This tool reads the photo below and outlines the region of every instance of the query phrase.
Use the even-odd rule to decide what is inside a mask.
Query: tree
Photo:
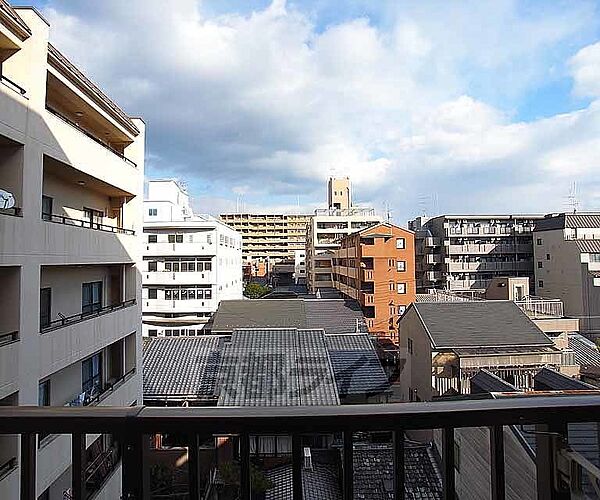
[[[256,299],[260,298],[269,292],[269,288],[268,287],[255,282],[251,282],[246,285],[244,292],[245,296],[252,299]]]

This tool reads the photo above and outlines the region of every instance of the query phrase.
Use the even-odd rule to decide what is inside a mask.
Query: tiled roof
[[[283,406],[338,405],[339,400],[333,372],[329,359],[323,330],[311,330],[283,329],[277,330],[246,329],[233,331],[231,344],[226,346],[219,375],[219,406]]]
[[[430,337],[434,347],[442,348],[513,346],[552,345],[552,341],[538,328],[513,301],[474,301],[468,302],[413,303],[410,307],[415,308]],[[399,325],[402,329],[402,319]],[[408,317],[406,312],[403,319]]]
[[[389,382],[379,360],[373,345],[370,340],[368,334],[345,334],[341,335],[327,335],[326,339],[330,357],[334,372],[337,386],[340,397],[352,395],[362,395],[380,393],[389,389]]]
[[[362,500],[394,500],[394,459],[392,446],[388,444],[356,443],[354,447],[353,461],[354,471],[354,498]],[[442,485],[441,474],[431,449],[429,445],[415,446],[406,445],[404,458],[405,474],[405,499],[431,499],[436,500],[442,498]]]
[[[302,469],[303,500],[343,500],[337,475],[333,469],[325,465],[319,464],[314,464],[312,470],[306,469]],[[265,493],[265,500],[288,500],[293,497],[292,474],[292,465],[284,465],[265,472],[265,476],[272,483],[272,487]]]
[[[542,368],[534,377],[534,386],[535,390],[556,390],[560,391],[565,390],[597,390],[598,388],[569,376],[547,368]]]
[[[159,399],[169,397],[186,397],[200,399],[215,399],[215,385],[220,359],[222,344],[222,338],[215,336],[204,336],[202,337],[180,337],[176,338],[160,337],[153,338],[144,342],[143,357],[143,387],[145,399]]]
[[[542,231],[569,228],[600,228],[600,213],[590,213],[568,214],[564,213],[552,216],[547,216],[543,219],[536,221],[535,227],[535,231]]]
[[[581,253],[600,253],[600,240],[585,240],[575,240],[578,248]]]
[[[568,338],[569,348],[573,350],[575,354],[575,360],[578,365],[589,365],[600,366],[600,352],[597,346],[591,341],[579,334],[569,334]]]
[[[511,384],[485,369],[482,369],[469,379],[472,394],[477,394],[493,392],[516,392],[519,390]]]
[[[340,299],[314,299],[304,301],[307,328],[320,328],[324,329],[326,333],[330,334],[356,332],[366,332],[368,331],[364,317],[360,306],[356,301]]]

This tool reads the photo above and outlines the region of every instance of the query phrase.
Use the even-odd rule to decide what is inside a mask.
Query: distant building
[[[200,334],[204,326],[216,310],[221,300],[242,298],[242,278],[241,237],[236,231],[210,216],[194,216],[187,194],[175,180],[148,181],[148,197],[144,203],[144,259],[142,268],[143,334],[149,336],[175,336]]]
[[[585,213],[550,215],[535,224],[534,243],[536,294],[543,297],[560,298],[564,304],[565,314],[579,319],[581,332],[589,335],[600,336],[600,213]]]
[[[294,280],[295,284],[306,284],[306,251],[304,247],[303,249],[299,250],[295,250],[294,255]]]
[[[419,217],[409,222],[408,228],[416,233],[417,292],[422,293],[432,289],[441,289],[455,291],[483,291],[494,277],[503,276],[526,277],[531,280],[531,289],[535,290],[533,283],[533,244],[532,233],[535,222],[544,217],[540,215],[442,215],[431,218]]]
[[[332,273],[334,286],[345,295],[358,301],[363,309],[369,330],[373,334],[382,337],[389,337],[397,342],[398,322],[406,307],[415,300],[414,233],[389,223],[380,223],[346,236],[340,240],[340,248],[333,251],[333,264]]]
[[[339,178],[330,177],[328,181],[328,207],[337,210],[347,210],[351,208],[352,204],[351,185],[349,177]]]

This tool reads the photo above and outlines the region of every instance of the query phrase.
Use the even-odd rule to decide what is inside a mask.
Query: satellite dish
[[[15,199],[13,195],[11,193],[4,190],[0,189],[0,208],[5,209],[9,209],[14,207],[15,205]]]

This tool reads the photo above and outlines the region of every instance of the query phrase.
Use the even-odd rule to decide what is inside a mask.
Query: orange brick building
[[[344,237],[340,242],[340,248],[334,251],[333,264],[333,282],[335,287],[348,297],[356,299],[361,305],[370,332],[379,336],[389,337],[396,342],[398,338],[398,322],[406,307],[415,300],[415,258],[414,233],[389,223],[380,223],[371,227]]]

